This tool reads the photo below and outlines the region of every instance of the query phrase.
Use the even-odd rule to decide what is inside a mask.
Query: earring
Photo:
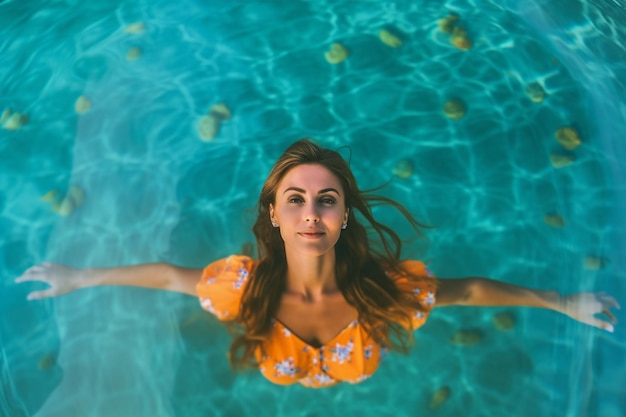
[[[342,230],[346,230],[347,228],[347,223],[344,223],[341,227]]]
[[[275,221],[271,221],[272,226],[275,228],[279,227],[278,226],[278,225]]]

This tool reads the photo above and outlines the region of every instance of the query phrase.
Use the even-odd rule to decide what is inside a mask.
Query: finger
[[[43,267],[40,265],[36,265],[31,267],[24,271],[22,275],[15,279],[15,282],[22,282],[32,280],[32,275],[39,273],[43,271]]]
[[[28,269],[20,276],[13,281],[19,283],[31,281],[39,281],[48,282],[48,271],[52,264],[48,263],[43,263],[33,266]]]
[[[596,294],[596,300],[609,307],[614,307],[620,309],[622,308],[614,297],[604,292],[600,292]]]
[[[15,283],[19,283],[29,281],[28,277],[26,275],[22,275],[18,277],[14,280]]]
[[[610,307],[614,307],[618,309],[621,309],[621,307],[615,298],[611,296],[605,296],[603,299],[603,301],[607,303],[609,306]]]
[[[26,272],[26,273],[22,275],[14,280],[15,283],[19,283],[33,281],[44,281],[43,276],[39,275],[40,274]]]
[[[602,311],[602,313],[607,316],[612,323],[616,323],[617,321],[616,317],[614,316],[610,310],[606,309]]]
[[[22,275],[14,280],[15,283],[19,283],[31,281],[40,281],[41,279],[36,275],[28,273],[26,273]]]
[[[38,291],[30,293],[27,297],[27,300],[36,300],[53,297],[56,295],[53,289],[49,289],[47,290]]]
[[[607,331],[611,333],[615,332],[614,331],[614,327],[611,323],[601,320],[597,319],[593,319],[586,322],[589,324],[593,326]]]

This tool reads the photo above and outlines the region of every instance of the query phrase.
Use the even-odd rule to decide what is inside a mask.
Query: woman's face
[[[345,206],[345,195],[339,179],[326,168],[317,164],[304,164],[291,169],[283,178],[278,186],[274,205],[270,205],[270,219],[278,225],[288,254],[293,251],[319,256],[333,249],[340,236],[342,225],[348,221],[348,211]]]

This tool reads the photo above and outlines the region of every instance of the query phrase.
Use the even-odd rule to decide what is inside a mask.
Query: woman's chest
[[[324,345],[331,341],[359,317],[356,309],[348,304],[344,299],[325,302],[318,302],[312,303],[298,302],[284,298],[281,302],[275,318],[285,327],[297,337],[310,346],[317,347]]]

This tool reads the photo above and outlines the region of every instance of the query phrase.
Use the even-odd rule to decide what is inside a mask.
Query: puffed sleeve
[[[246,256],[233,255],[209,264],[204,270],[201,278],[196,287],[200,302],[202,308],[212,313],[221,321],[226,321],[235,319],[239,311],[242,294],[253,267],[254,262],[251,258]]]
[[[402,274],[390,273],[389,276],[395,283],[398,288],[409,297],[414,297],[419,303],[424,311],[416,310],[412,313],[412,328],[416,329],[420,327],[424,324],[436,301],[437,285],[436,279],[423,263],[419,261],[410,260],[401,262],[401,267],[409,274]]]

